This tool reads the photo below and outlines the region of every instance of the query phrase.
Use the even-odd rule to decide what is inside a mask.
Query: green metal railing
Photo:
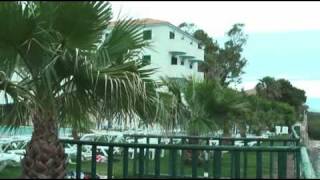
[[[302,172],[301,173],[302,178],[307,179],[315,179],[317,178],[311,162],[309,156],[307,149],[305,146],[301,146],[299,154],[300,154],[299,157],[301,157],[300,167],[302,168],[298,170]],[[292,126],[292,134],[293,138],[298,139],[300,144],[300,126]]]
[[[272,142],[281,142],[284,144],[283,145],[292,143],[296,144],[300,141],[299,138],[291,137],[293,138],[244,138],[224,137],[220,137],[200,136],[181,136],[169,135],[170,136],[153,135],[129,134],[125,134],[124,137],[127,138],[135,138],[133,139],[147,138],[147,140],[151,138],[157,138],[159,142],[163,142],[164,139],[170,139],[170,142],[173,142],[173,140],[181,140],[182,144],[185,144],[187,139],[191,140],[198,140],[200,144],[209,144],[209,140],[215,140],[219,141],[218,145],[221,145],[223,141],[224,142],[228,142],[232,144],[236,141],[243,141],[244,143],[252,141],[255,141],[263,143],[267,142],[271,143]]]
[[[60,140],[66,144],[74,144],[77,146],[76,171],[77,178],[80,178],[81,166],[81,150],[84,145],[90,145],[92,150],[91,167],[91,177],[96,177],[96,165],[97,146],[108,146],[108,157],[106,170],[109,180],[114,176],[117,178],[178,178],[247,178],[251,175],[248,169],[249,155],[255,154],[250,158],[255,157],[255,178],[284,178],[288,177],[288,171],[294,172],[295,178],[300,178],[300,161],[299,163],[300,148],[297,144],[297,139],[271,139],[249,138],[219,138],[175,136],[170,137],[170,144],[160,144],[162,136],[157,136],[159,144],[137,144],[138,136],[135,136],[135,143],[111,143],[86,141]],[[207,143],[209,139],[215,139],[220,141],[229,140],[233,143],[230,145],[223,145],[220,143],[216,146],[203,145],[185,144],[187,138],[197,138],[206,140]],[[121,158],[122,156],[122,171],[121,175],[115,175],[113,171],[114,159],[113,149],[117,147],[122,149]],[[129,149],[134,148],[134,156],[132,169],[133,173],[129,174]],[[288,167],[287,160],[290,155],[294,157],[295,167]],[[167,162],[162,161],[161,152],[161,151],[166,150],[169,157]],[[269,156],[268,173],[264,172],[264,166],[265,156]],[[151,149],[155,149],[155,157],[153,161],[150,161],[148,154]],[[172,144],[174,138],[182,138],[182,144]],[[244,146],[233,146],[234,142],[240,140],[244,141]],[[247,146],[247,143],[254,140],[258,142],[256,146]],[[226,157],[225,153],[229,154],[229,164],[225,162]],[[187,159],[190,160],[190,167],[184,165]],[[199,155],[206,154],[206,158],[200,160]],[[168,167],[168,171],[165,173],[162,167]],[[229,173],[225,171],[226,166],[229,166]],[[199,174],[200,168],[205,174]],[[156,136],[147,136],[147,138],[153,138]],[[198,165],[201,161],[205,165]],[[190,174],[187,170],[191,168]]]

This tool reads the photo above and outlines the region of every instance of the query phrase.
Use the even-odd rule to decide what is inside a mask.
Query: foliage
[[[228,86],[231,82],[234,82],[238,83],[241,81],[240,77],[243,73],[243,67],[246,65],[247,61],[243,56],[242,58],[243,47],[246,43],[247,39],[247,36],[243,31],[244,24],[234,24],[233,26],[227,33],[229,40],[224,43],[224,48],[220,49],[218,63],[221,67],[220,80],[221,84]]]
[[[259,82],[256,86],[256,90],[258,95],[262,97],[264,97],[270,100],[276,100],[280,98],[281,96],[280,84],[273,78],[271,77],[264,77],[263,79],[259,80]]]
[[[295,111],[300,114],[303,108],[303,105],[306,101],[305,91],[297,88],[292,85],[288,80],[283,79],[279,79],[277,80],[271,77],[267,76],[260,80],[260,81],[256,86],[257,93],[258,95],[267,99],[281,102],[286,103],[294,107]]]
[[[247,103],[243,101],[243,95],[235,90],[222,87],[217,81],[213,80],[198,81],[194,79],[189,79],[184,87],[167,78],[168,79],[161,79],[168,88],[168,92],[164,92],[162,96],[170,100],[166,102],[169,112],[174,112],[171,117],[176,120],[181,120],[175,124],[186,130],[190,135],[197,135],[204,134],[217,129],[221,128],[225,129],[225,133],[229,132],[232,122],[239,120],[236,118],[242,117],[248,110],[246,107]],[[164,121],[168,123],[173,121]],[[170,127],[176,127],[175,125]]]
[[[320,113],[318,112],[308,112],[307,117],[308,115],[308,134],[311,139],[319,140],[320,138],[320,133],[319,129],[320,125]]]
[[[74,2],[70,3],[54,2],[20,2],[12,3],[1,3],[0,10],[0,19],[3,27],[0,33],[0,68],[1,72],[0,81],[0,91],[4,92],[7,106],[12,108],[2,108],[1,119],[9,125],[17,126],[30,119],[30,115],[37,109],[50,112],[57,118],[59,123],[63,124],[72,121],[73,127],[81,126],[82,122],[89,119],[89,115],[99,115],[109,118],[117,114],[127,115],[137,113],[145,116],[147,100],[153,100],[154,93],[146,91],[156,86],[148,77],[152,70],[144,68],[138,56],[141,48],[147,45],[140,36],[141,27],[131,19],[119,20],[112,28],[111,33],[105,34],[111,19],[111,8],[108,2]],[[11,79],[15,74],[18,80]]]
[[[269,100],[255,95],[251,95],[246,98],[250,104],[250,114],[245,122],[248,126],[249,124],[252,131],[259,132],[262,130],[273,130],[273,128],[277,125],[284,125],[289,126],[293,125],[296,120],[294,108],[291,106],[285,103]]]
[[[200,40],[205,47],[204,51],[205,51],[204,63],[200,65],[200,69],[202,69],[205,73],[205,77],[208,79],[215,79],[219,81],[222,86],[227,86],[231,83],[239,83],[241,80],[240,76],[243,74],[243,69],[247,62],[247,60],[242,56],[243,48],[247,40],[247,35],[243,31],[244,24],[234,24],[230,30],[227,33],[228,40],[224,43],[224,47],[220,47],[218,43],[211,38],[204,30],[198,28],[192,23],[188,23],[184,22],[179,25],[180,28],[192,34],[196,39]]]
[[[142,37],[141,31],[143,27],[130,18],[117,21],[112,27],[108,26],[112,17],[111,8],[108,2],[6,2],[0,4],[0,21],[2,25],[0,33],[0,93],[4,94],[5,101],[0,110],[1,124],[6,124],[11,130],[27,122],[32,122],[34,128],[31,140],[27,145],[25,155],[21,162],[23,167],[22,173],[24,178],[63,178],[65,174],[65,158],[64,149],[58,138],[58,126],[72,126],[74,138],[77,136],[77,131],[86,130],[94,116],[100,121],[121,116],[123,121],[139,116],[144,119],[154,114],[148,112],[149,104],[153,104],[156,99],[155,84],[149,77],[153,70],[145,68],[139,55],[144,47],[149,47]]]

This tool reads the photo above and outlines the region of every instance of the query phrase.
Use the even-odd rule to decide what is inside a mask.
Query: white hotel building
[[[143,25],[142,33],[143,39],[150,42],[150,47],[143,49],[141,57],[145,63],[149,64],[146,68],[156,68],[155,73],[151,76],[154,80],[158,81],[161,76],[165,77],[166,76],[176,79],[193,76],[193,77],[201,81],[204,77],[204,73],[198,71],[199,62],[204,61],[204,49],[201,45],[199,40],[196,39],[191,35],[183,31],[179,28],[166,21],[152,19],[148,18],[137,20],[137,23]],[[138,126],[139,120],[137,119],[130,123],[129,127],[136,129]],[[157,89],[161,91],[163,90],[166,91],[166,88]],[[125,128],[125,125],[121,125],[120,124],[121,128]],[[160,128],[158,125],[154,125],[155,127]]]
[[[199,62],[204,61],[204,49],[201,45],[199,40],[196,39],[191,35],[183,31],[179,28],[166,21],[159,20],[147,18],[137,20],[138,23],[143,25],[143,38],[150,42],[150,47],[143,49],[142,58],[144,62],[150,64],[146,67],[157,68],[155,73],[151,77],[158,81],[160,76],[167,76],[171,78],[181,78],[186,77],[193,76],[198,79],[204,79],[204,73],[198,71],[198,66]]]

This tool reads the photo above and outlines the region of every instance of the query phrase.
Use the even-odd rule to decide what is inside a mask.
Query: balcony
[[[168,52],[174,56],[178,56],[186,54],[186,52],[182,51],[170,51]]]

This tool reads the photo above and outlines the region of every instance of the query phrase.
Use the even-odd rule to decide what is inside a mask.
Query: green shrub
[[[313,112],[309,112],[308,115],[308,134],[311,139],[320,140],[320,113]]]

